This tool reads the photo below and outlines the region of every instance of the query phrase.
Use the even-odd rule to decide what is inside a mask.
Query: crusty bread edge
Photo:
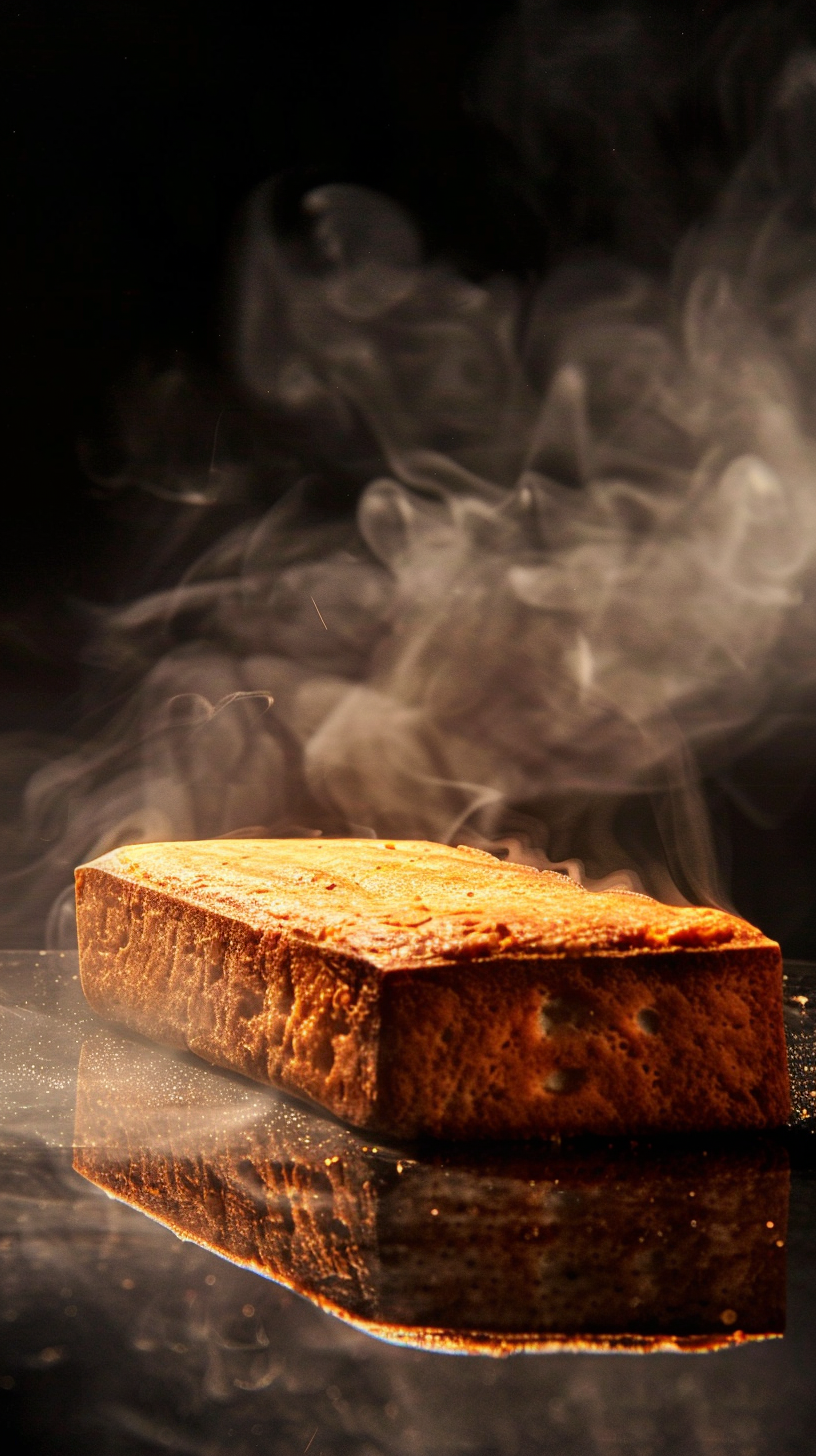
[[[781,1125],[789,1115],[790,1099],[782,1015],[781,954],[773,941],[726,948],[611,951],[584,957],[514,955],[384,971],[371,962],[278,927],[265,933],[219,911],[208,910],[92,863],[76,871],[81,984],[90,1005],[103,1017],[157,1040],[192,1051],[209,1061],[306,1098],[351,1123],[397,1137],[523,1137],[578,1132],[619,1133]],[[418,1017],[413,1003],[443,986],[487,988],[504,980],[508,996],[517,995],[519,984],[533,973],[539,981],[577,967],[583,975],[608,972],[626,964],[642,973],[681,980],[695,968],[708,965],[716,974],[737,970],[769,979],[763,1024],[767,1109],[766,1114],[689,1122],[625,1117],[591,1121],[504,1116],[499,1108],[485,1118],[483,1108],[471,1116],[419,1113],[423,1091],[427,1094],[423,1048],[416,1041],[437,1016],[431,1000]],[[179,986],[174,999],[163,985],[161,964],[147,995],[135,982],[127,954],[134,915],[151,918],[158,934],[174,926],[196,949],[189,983]],[[207,948],[232,956],[231,969],[219,971],[224,1012],[219,1026],[193,1025],[189,1008],[196,1001],[193,974],[206,976]],[[142,973],[154,946],[149,937],[140,964]]]

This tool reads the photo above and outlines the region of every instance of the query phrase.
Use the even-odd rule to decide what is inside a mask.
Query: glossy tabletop
[[[471,1149],[384,1147],[280,1095],[103,1027],[83,1004],[73,955],[5,952],[0,957],[0,1395],[14,1450],[51,1452],[367,1455],[382,1453],[588,1456],[592,1453],[709,1453],[714,1456],[810,1453],[816,1448],[816,1146],[816,968],[796,963],[787,969],[786,1010],[795,1106],[790,1128],[759,1138],[718,1138]]]

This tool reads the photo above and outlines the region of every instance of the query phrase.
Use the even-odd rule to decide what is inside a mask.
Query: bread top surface
[[[482,851],[427,842],[336,839],[241,839],[138,844],[117,849],[94,861],[91,868],[162,893],[194,908],[228,916],[262,932],[280,931],[367,960],[384,971],[494,957],[569,956],[773,946],[761,933],[738,918],[717,909],[669,906],[643,896],[621,891],[589,892],[559,873],[503,862]],[[79,885],[87,865],[77,871]]]

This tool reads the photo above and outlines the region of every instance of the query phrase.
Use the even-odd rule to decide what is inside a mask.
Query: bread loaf
[[[359,1134],[278,1098],[261,1095],[165,1052],[104,1033],[83,1048],[78,1083],[73,1165],[85,1178],[197,1243],[296,1290],[323,1308],[377,1336],[439,1350],[505,1354],[521,1349],[701,1349],[783,1332],[786,1234],[789,1174],[785,1150],[769,1134],[722,1139],[583,1144],[501,1155],[463,1151],[416,1159],[365,1141]]]
[[[94,1010],[113,1022],[316,1102],[346,1121],[393,1137],[490,1138],[565,1134],[764,1127],[783,1123],[789,1112],[779,947],[744,922],[717,909],[672,907],[626,892],[590,893],[559,874],[505,863],[479,851],[426,842],[315,840],[208,841],[138,845],[113,851],[76,872],[81,984]]]

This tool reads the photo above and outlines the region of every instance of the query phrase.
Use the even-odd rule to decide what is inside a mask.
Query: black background
[[[4,311],[3,531],[0,535],[0,728],[60,730],[76,714],[87,603],[121,600],[179,568],[157,549],[164,519],[130,494],[111,496],[92,482],[81,462],[105,433],[111,395],[144,362],[154,367],[178,356],[216,377],[223,366],[223,284],[236,217],[252,186],[280,171],[373,185],[405,201],[420,223],[429,252],[446,254],[475,278],[500,270],[531,277],[577,249],[607,247],[650,269],[664,269],[684,228],[704,215],[759,124],[767,91],[786,54],[813,32],[812,7],[703,3],[540,5],[554,54],[575,68],[575,108],[543,93],[537,115],[542,144],[536,165],[490,118],[479,88],[514,8],[497,0],[329,5],[310,0],[255,6],[182,0],[78,0],[72,4],[21,4],[7,16],[3,87],[6,104]],[[733,807],[714,803],[732,847],[736,902],[800,954],[816,951],[814,794],[807,762],[796,804],[784,822],[765,830],[740,821]],[[587,62],[584,39],[602,31],[610,12],[634,14],[641,42]],[[610,110],[630,118],[631,153],[612,163],[601,119]],[[215,511],[191,533],[195,547],[224,525]]]

